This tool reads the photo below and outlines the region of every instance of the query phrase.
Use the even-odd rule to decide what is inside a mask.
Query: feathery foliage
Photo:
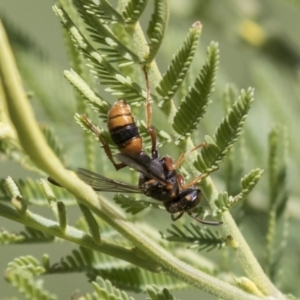
[[[44,189],[43,185],[40,181],[31,179],[32,178],[21,179],[16,182],[12,183],[12,179],[8,179],[6,182],[6,188],[8,184],[10,188],[3,189],[3,184],[0,190],[1,199],[8,201],[15,196],[11,195],[18,195],[23,197],[27,203],[37,205],[43,206],[48,205],[47,196]],[[74,205],[76,201],[73,196],[69,194],[65,189],[59,188],[55,186],[51,186],[54,192],[56,200],[63,200],[66,205]]]
[[[194,131],[199,123],[204,114],[209,103],[209,98],[213,90],[215,82],[215,75],[217,70],[219,58],[219,52],[217,43],[211,43],[207,50],[207,55],[205,63],[201,69],[199,74],[189,92],[184,98],[174,118],[174,122],[173,127],[176,132],[180,135],[180,139],[184,139]]]
[[[239,141],[235,145],[230,151],[225,162],[225,168],[223,169],[224,179],[226,183],[226,189],[231,196],[238,193],[240,189],[239,182],[244,173],[245,164],[246,160],[246,149],[244,133],[243,131],[239,138]],[[225,113],[229,110],[234,103],[238,96],[238,91],[235,86],[231,84],[232,85],[227,85],[223,94],[224,105]]]
[[[130,61],[130,62],[134,61],[138,62],[138,58],[130,49],[120,42],[120,40],[113,32],[105,22],[107,20],[107,16],[118,16],[118,22],[124,21],[121,15],[117,13],[117,11],[105,1],[101,1],[100,5],[95,4],[93,0],[84,1],[80,0],[76,0],[75,2],[79,12],[87,26],[87,30],[94,42],[98,43],[102,46],[98,50],[105,54],[106,59],[111,62],[117,62],[122,63]],[[113,12],[110,15],[109,12]]]
[[[105,121],[107,120],[107,115],[109,108],[110,107],[108,103],[103,100],[98,93],[94,92],[86,83],[74,70],[69,71],[65,70],[64,74],[67,79],[76,89],[84,98],[94,111],[99,114],[99,117]]]
[[[269,218],[267,234],[266,257],[266,263],[265,268],[270,277],[276,282],[278,279],[280,264],[282,260],[283,253],[286,246],[287,228],[288,222],[286,212],[286,206],[288,198],[288,193],[286,185],[287,151],[287,134],[285,128],[282,126],[278,125],[274,127],[269,136],[269,187],[270,191],[269,206]]]
[[[150,297],[151,300],[176,300],[176,298],[172,295],[170,293],[166,288],[161,289],[155,285],[151,285],[153,286],[147,286],[147,292]]]
[[[24,270],[20,271],[17,267],[17,269],[8,269],[5,274],[6,276],[5,277],[8,282],[14,287],[27,299],[32,300],[30,299],[51,300],[56,300],[57,296],[49,292],[44,288],[43,287],[43,281],[41,280],[36,280],[26,272]]]
[[[218,210],[217,215],[221,215],[224,211],[228,210],[245,199],[246,197],[251,191],[258,182],[262,175],[263,171],[259,169],[255,169],[246,175],[241,179],[241,183],[242,189],[240,193],[234,197],[232,196],[228,196],[228,192],[222,192],[218,194],[218,197],[215,203],[218,208]]]
[[[173,278],[164,276],[165,275],[150,272],[139,268],[130,268],[126,268],[104,269],[100,268],[94,269],[91,275],[94,276],[89,279],[94,280],[94,278],[100,276],[105,279],[110,281],[115,286],[121,289],[137,292],[143,292],[147,290],[147,285],[154,284],[162,288],[166,287],[171,290],[176,290],[186,288],[188,287],[188,285]]]
[[[158,201],[152,200],[139,200],[133,197],[131,197],[127,195],[121,194],[116,194],[118,195],[114,196],[114,201],[124,209],[127,213],[136,214],[147,208],[156,208],[161,209],[164,207]]]
[[[191,64],[195,54],[198,45],[199,39],[201,32],[201,26],[200,22],[196,22],[192,27],[189,32],[187,37],[182,46],[172,59],[166,72],[163,76],[159,84],[156,88],[156,90],[162,98],[159,103],[161,107],[165,102],[170,101],[180,86]]]
[[[123,16],[126,23],[129,24],[133,24],[137,23],[144,10],[146,7],[148,0],[129,0],[123,12]]]
[[[96,282],[95,280],[92,284],[94,289],[95,290],[93,294],[87,294],[79,298],[81,300],[95,300],[99,299],[108,300],[133,300],[135,299],[130,296],[129,296],[123,291],[121,291],[112,285],[112,283],[107,280],[102,279],[101,277],[97,277]]]
[[[172,229],[167,229],[167,232],[171,235],[167,236],[163,235],[163,238],[169,241],[176,242],[182,242],[190,244],[189,248],[193,248],[197,251],[207,250],[208,252],[216,248],[220,249],[225,246],[225,239],[221,237],[218,232],[214,233],[206,227],[202,227],[195,225],[191,223],[189,226],[184,224],[181,229],[177,226],[172,224]]]
[[[90,280],[95,280],[96,276],[97,270],[104,271],[104,270],[123,269],[127,268],[130,266],[127,262],[120,260],[116,260],[116,259],[99,252],[92,251],[88,249],[83,247],[79,247],[79,249],[72,250],[72,252],[64,257],[61,258],[59,262],[48,266],[49,267],[45,269],[48,274],[65,273],[85,272]]]
[[[214,141],[210,138],[206,136],[206,141],[210,146],[202,148],[201,152],[198,156],[197,161],[193,164],[200,172],[205,173],[209,173],[217,169],[219,165],[225,157],[230,149],[236,141],[241,132],[241,130],[247,116],[247,113],[253,101],[253,89],[248,89],[246,92],[242,91],[240,96],[217,129],[215,134]]]
[[[45,272],[45,269],[41,265],[34,257],[30,256],[23,256],[13,260],[13,261],[8,264],[8,267],[5,272],[5,278],[27,299],[53,300],[57,299],[56,295],[51,294],[42,287],[43,281],[39,279],[40,280],[35,280],[34,276],[39,276]]]
[[[264,170],[258,169],[254,169],[256,170],[253,170],[244,176],[241,180],[242,191],[236,196],[235,197],[234,201],[240,201],[244,199],[248,195],[258,182],[262,175],[263,171]]]
[[[59,18],[63,25],[70,33],[73,40],[84,56],[90,63],[89,65],[93,68],[93,72],[95,72],[96,76],[100,81],[101,84],[108,86],[105,90],[113,95],[123,98],[125,97],[129,103],[141,101],[145,99],[143,90],[134,82],[129,77],[125,77],[119,72],[114,67],[110,62],[106,60],[104,56],[99,53],[80,33],[72,21],[68,16],[64,10],[59,8],[55,6],[54,11]]]
[[[154,11],[149,22],[147,30],[147,34],[150,40],[149,47],[150,51],[148,55],[145,59],[145,64],[150,64],[156,56],[162,42],[168,22],[169,18],[169,1],[161,0],[154,0]]]
[[[24,240],[24,236],[21,234],[19,234],[11,233],[3,229],[1,229],[0,232],[0,244],[3,245],[18,243]]]

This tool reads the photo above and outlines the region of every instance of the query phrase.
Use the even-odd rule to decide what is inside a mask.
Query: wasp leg
[[[183,216],[184,212],[179,212],[181,213],[174,215],[176,214],[171,214],[171,217],[172,221],[175,221],[182,217],[182,214]]]
[[[180,174],[177,175],[177,179],[180,189],[184,190],[188,188],[193,187],[196,183],[200,181],[209,175],[209,173],[204,173],[198,176],[190,182],[188,184],[184,185],[184,179],[182,175]]]
[[[145,73],[146,87],[146,122],[147,130],[151,138],[152,147],[151,148],[152,158],[156,159],[157,158],[158,158],[157,146],[157,142],[156,133],[154,128],[151,124],[152,116],[152,108],[150,100],[150,88],[148,75],[145,64],[143,67],[144,75]]]
[[[95,125],[89,120],[85,114],[83,116],[82,114],[82,119],[85,123],[90,129],[98,138],[101,143],[106,154],[108,158],[114,166],[116,170],[126,167],[126,165],[122,163],[115,163],[109,144],[107,144],[103,138],[102,139],[101,133]]]
[[[192,212],[187,211],[188,215],[200,223],[207,225],[211,225],[216,226],[223,224],[223,222],[206,221],[198,218],[198,217],[191,213]]]
[[[194,151],[203,147],[208,147],[208,145],[205,141],[204,143],[202,143],[184,153],[180,155],[176,162],[173,164],[173,168],[174,170],[178,168],[182,163],[184,159]]]

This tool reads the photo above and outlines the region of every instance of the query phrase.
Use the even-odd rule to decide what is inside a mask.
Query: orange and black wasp
[[[138,129],[131,112],[130,106],[123,100],[121,100],[112,105],[108,113],[108,129],[112,140],[118,148],[119,152],[116,156],[120,163],[115,162],[109,145],[103,138],[100,132],[84,114],[83,118],[84,122],[97,136],[102,145],[107,156],[117,170],[127,166],[132,168],[140,173],[139,182],[137,186],[107,178],[101,175],[82,168],[78,170],[79,177],[97,191],[132,193],[141,193],[147,196],[162,202],[169,213],[171,213],[172,220],[177,220],[185,213],[201,223],[208,225],[219,225],[223,222],[204,221],[200,219],[190,211],[199,204],[201,197],[201,191],[196,187],[196,183],[209,174],[201,174],[185,186],[183,176],[176,171],[186,156],[193,151],[207,145],[201,144],[183,154],[174,163],[172,158],[168,156],[159,158],[157,148],[157,139],[154,127],[151,125],[152,109],[148,93],[146,100],[146,119],[147,130],[151,138],[151,157],[143,149],[143,142]]]

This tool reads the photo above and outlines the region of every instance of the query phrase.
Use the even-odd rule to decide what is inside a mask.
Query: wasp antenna
[[[223,222],[206,221],[198,218],[198,217],[193,214],[189,212],[187,212],[190,217],[191,217],[200,223],[207,225],[216,226],[223,224]]]

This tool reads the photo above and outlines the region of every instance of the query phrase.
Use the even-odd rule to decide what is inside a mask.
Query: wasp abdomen
[[[130,108],[122,99],[113,105],[110,110],[108,114],[108,128],[113,142],[117,145],[120,152],[124,153],[139,154],[142,150],[142,140],[139,134],[139,131],[132,116]]]

